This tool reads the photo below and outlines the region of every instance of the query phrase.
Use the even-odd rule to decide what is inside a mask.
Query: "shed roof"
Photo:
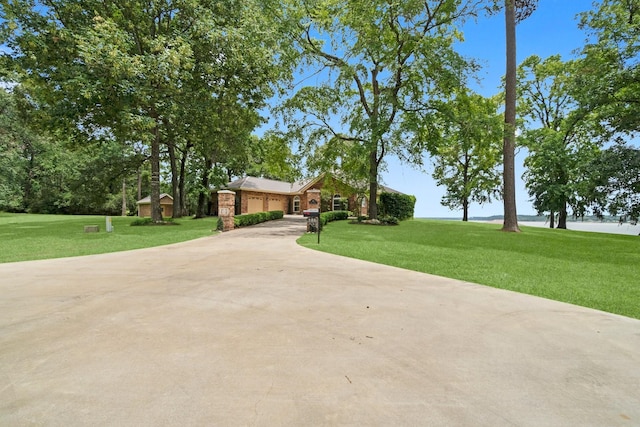
[[[151,202],[151,196],[148,196],[138,201],[137,200],[137,204],[150,204]],[[161,195],[160,193],[160,200],[162,204],[163,199],[167,198],[173,201],[173,197],[170,195],[166,193],[162,193]]]

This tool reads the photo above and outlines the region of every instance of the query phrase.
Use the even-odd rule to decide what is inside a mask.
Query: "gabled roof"
[[[138,201],[137,200],[137,204],[150,204],[151,202],[151,196],[148,196]],[[173,197],[170,195],[166,193],[162,193],[161,195],[160,193],[160,198],[161,202],[163,200],[161,199],[168,198],[173,201]]]
[[[290,195],[302,194],[318,182],[326,177],[324,173],[319,176],[311,179],[302,180],[292,183],[262,178],[248,176],[231,182],[226,185],[225,189],[238,191],[240,190],[279,194]],[[385,185],[378,185],[379,192],[383,192],[404,194]]]
[[[224,188],[231,190],[242,190],[249,191],[266,192],[280,194],[294,194],[299,193],[306,183],[306,181],[299,181],[292,183],[248,176],[228,183]]]

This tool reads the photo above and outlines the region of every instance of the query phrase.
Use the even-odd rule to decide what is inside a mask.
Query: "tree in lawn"
[[[322,84],[302,88],[285,105],[290,133],[298,139],[303,153],[314,159],[313,150],[322,145],[324,156],[321,166],[324,170],[338,168],[354,180],[367,180],[369,193],[369,216],[377,218],[377,198],[379,173],[386,155],[406,152],[411,140],[410,116],[403,113],[429,110],[432,100],[447,95],[458,85],[466,63],[453,49],[453,43],[460,35],[455,26],[461,18],[475,11],[478,1],[440,0],[390,2],[382,0],[326,1],[305,0],[291,12],[299,14],[301,34],[297,41],[309,62],[325,72],[326,78]]]
[[[635,224],[640,219],[640,149],[618,140],[616,144],[602,151],[598,157],[590,163],[589,198],[594,212],[599,216],[603,216],[605,212],[615,216],[620,216],[622,221],[628,220]]]
[[[525,59],[518,69],[518,87],[520,95],[518,105],[518,110],[526,128],[521,137],[522,144],[528,149],[528,156],[525,160],[526,171],[524,175],[526,187],[533,198],[534,206],[539,213],[549,212],[550,216],[550,227],[554,228],[554,215],[558,213],[558,228],[566,229],[566,224],[569,205],[573,208],[574,214],[584,213],[584,197],[580,194],[587,166],[598,152],[601,138],[606,137],[605,132],[594,113],[580,108],[575,98],[574,75],[579,64],[574,61],[563,62],[558,54],[543,60],[535,55]]]
[[[447,190],[440,203],[452,209],[463,209],[463,222],[468,220],[469,203],[474,202],[482,204],[500,196],[501,175],[497,169],[501,159],[501,148],[502,129],[501,116],[497,113],[498,101],[462,91],[442,111],[444,115],[442,137],[438,143],[428,143],[430,153],[435,161],[433,175],[438,185],[444,186]]]
[[[517,217],[515,190],[515,156],[516,134],[516,101],[517,97],[516,90],[517,71],[516,56],[516,24],[529,16],[537,8],[537,0],[505,0],[504,4],[506,37],[506,62],[505,85],[505,122],[503,148],[503,187],[504,221],[502,231],[519,232]]]

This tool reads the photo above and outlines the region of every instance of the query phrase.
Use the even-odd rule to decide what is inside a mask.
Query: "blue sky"
[[[578,28],[577,14],[592,8],[592,0],[539,0],[538,8],[531,17],[519,24],[517,30],[517,63],[534,54],[544,58],[556,54],[561,54],[564,60],[575,56],[573,52],[584,44],[587,35]],[[494,95],[500,91],[501,78],[504,74],[505,66],[504,16],[500,14],[492,17],[484,17],[475,22],[468,22],[463,29],[465,40],[459,47],[459,51],[466,56],[476,58],[484,67],[478,75],[483,79],[480,85],[471,84],[472,89],[485,96]],[[430,174],[430,167],[425,171],[419,171],[392,158],[388,158],[388,171],[382,174],[382,183],[405,193],[415,195],[417,199],[415,217],[462,217],[462,211],[452,211],[439,204],[445,188],[438,188]],[[524,152],[516,157],[517,203],[518,214],[534,215],[535,213],[521,178],[523,171]],[[502,201],[483,205],[471,204],[469,212],[470,216],[503,215]]]

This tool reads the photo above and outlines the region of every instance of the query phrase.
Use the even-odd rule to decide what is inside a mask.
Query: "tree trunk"
[[[502,231],[513,232],[520,232],[517,221],[515,189],[515,141],[516,119],[516,35],[515,0],[505,0],[506,46],[506,66],[505,89],[505,124],[503,146],[503,189],[504,219]]]
[[[469,202],[467,197],[464,197],[462,202],[463,208],[463,217],[462,221],[467,222],[468,220],[468,208]]]
[[[567,229],[567,211],[566,202],[564,202],[562,207],[559,212],[559,215],[557,228],[560,229]]]
[[[137,174],[137,200],[141,200],[142,198],[142,167],[141,165],[138,169]]]
[[[462,221],[467,223],[468,219],[469,195],[468,196],[469,180],[469,165],[470,159],[467,151],[464,155],[463,174],[463,190],[464,194],[462,200],[463,213],[463,217]]]
[[[377,192],[378,184],[377,180],[378,176],[378,164],[377,153],[375,150],[370,153],[369,170],[369,219],[377,219],[378,212],[377,199]]]
[[[162,222],[162,212],[160,204],[160,137],[159,124],[156,118],[155,126],[153,129],[153,136],[151,146],[151,179],[150,183],[151,191],[150,197],[151,207],[151,217],[153,222],[158,223]]]
[[[207,211],[208,201],[210,199],[209,190],[209,173],[212,167],[213,163],[210,159],[205,159],[204,162],[205,167],[203,168],[201,180],[201,186],[202,188],[198,195],[198,201],[195,218],[203,218],[207,215]]]
[[[552,211],[550,213],[550,228],[553,229],[555,225],[555,213],[556,212]]]
[[[185,188],[186,184],[185,182],[186,172],[186,162],[188,157],[189,151],[192,145],[188,143],[185,150],[182,154],[180,162],[179,179],[179,183],[178,192],[179,190],[180,203],[182,210],[182,216],[190,214],[187,209],[186,196]]]
[[[123,177],[122,186],[122,199],[121,216],[126,216],[127,214],[127,206],[126,187],[126,181]]]
[[[168,143],[168,152],[170,161],[171,175],[172,192],[173,200],[173,207],[172,218],[178,218],[182,217],[182,210],[181,201],[179,193],[179,176],[176,156],[175,155],[175,147],[173,143]]]

